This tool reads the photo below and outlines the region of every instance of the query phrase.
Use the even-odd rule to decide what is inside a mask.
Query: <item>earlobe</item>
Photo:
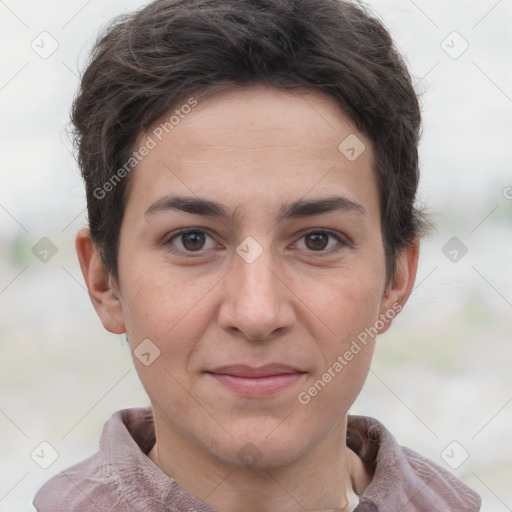
[[[81,269],[89,294],[92,303],[104,327],[109,331],[116,334],[121,334],[126,332],[126,330],[121,302],[115,281],[106,270],[92,239],[88,228],[83,228],[77,234],[75,240],[75,246],[80,264]]]
[[[410,246],[404,248],[399,251],[396,257],[395,274],[386,289],[381,306],[380,313],[385,315],[389,318],[392,310],[394,316],[400,312],[407,301],[412,291],[415,281],[419,257],[419,239],[415,239]],[[378,332],[380,334],[386,331],[390,326],[392,322],[386,322],[385,326]]]

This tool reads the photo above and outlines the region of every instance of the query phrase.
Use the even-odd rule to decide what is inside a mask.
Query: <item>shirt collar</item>
[[[440,512],[460,511],[477,512],[480,508],[480,497],[445,470],[411,450],[400,447],[389,431],[375,419],[361,416],[348,416],[347,427],[347,445],[359,455],[373,479],[360,497],[360,502],[354,512],[372,512],[396,510],[411,512],[425,512],[433,510]],[[100,443],[105,469],[117,482],[123,494],[137,510],[137,503],[147,509],[157,508],[168,511],[180,511],[215,512],[213,508],[188,493],[172,478],[163,473],[147,456],[156,439],[151,408],[124,409],[114,414],[105,425]]]

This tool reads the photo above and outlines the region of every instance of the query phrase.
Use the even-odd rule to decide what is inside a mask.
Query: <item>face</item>
[[[120,238],[117,306],[103,306],[106,328],[127,333],[134,356],[135,366],[152,403],[158,433],[185,439],[206,456],[231,464],[239,464],[247,450],[255,465],[275,466],[297,460],[343,426],[347,412],[363,385],[371,360],[375,332],[385,330],[406,299],[414,272],[405,252],[404,263],[397,262],[397,282],[387,284],[376,177],[370,140],[357,131],[331,100],[316,93],[296,94],[260,86],[230,91],[200,102],[163,137],[152,129],[138,139],[141,147],[150,135],[157,142],[133,172]],[[358,156],[341,144],[349,135]]]

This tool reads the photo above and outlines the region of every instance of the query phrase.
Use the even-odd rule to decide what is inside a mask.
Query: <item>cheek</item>
[[[308,387],[297,396],[298,402],[319,425],[323,425],[327,432],[331,428],[346,415],[362,389],[368,373],[374,346],[373,340],[364,346],[360,344],[357,348],[348,349],[336,355],[328,366],[311,380]]]
[[[372,278],[372,272],[363,272],[359,269],[351,268],[331,280],[322,287],[316,286],[316,293],[310,295],[307,302],[317,314],[319,318],[326,327],[331,335],[330,345],[334,351],[343,350],[347,343],[358,336],[361,331],[375,323],[379,314],[383,290],[384,279]]]
[[[375,339],[370,330],[378,317],[380,303],[376,289],[367,283],[363,287],[361,279],[356,282],[347,279],[343,286],[330,287],[328,299],[325,295],[323,301],[317,304],[319,317],[328,328],[328,334],[315,336],[321,362],[296,399],[319,424],[324,425],[326,432],[347,413],[360,392],[369,371],[375,343]]]
[[[170,339],[185,340],[193,333],[201,330],[206,311],[206,306],[208,302],[208,291],[214,287],[215,281],[212,276],[197,279],[185,272],[179,272],[167,265],[146,265],[127,265],[124,279],[123,308],[126,323],[131,333],[137,338],[149,338],[160,344]]]
[[[186,390],[194,387],[188,371],[189,364],[214,312],[211,297],[207,292],[214,287],[209,278],[195,280],[175,274],[168,268],[159,268],[154,267],[140,274],[140,278],[132,280],[133,286],[125,286],[123,307],[126,324],[130,334],[129,339],[135,367],[141,381],[153,404],[157,404],[172,417],[182,415],[184,410],[193,419],[199,420],[201,411],[195,409]],[[157,357],[149,364],[139,357],[141,342],[148,339],[157,347],[148,351],[156,351]],[[133,271],[132,278],[137,274]]]
[[[380,308],[382,288],[381,280],[365,279],[361,273],[351,272],[324,288],[323,292],[311,297],[311,304],[315,304],[315,310],[320,321],[316,324],[321,326],[315,335],[317,347],[321,354],[322,365],[317,370],[315,377],[316,381],[321,380],[316,387],[318,391],[322,390],[323,400],[341,400],[350,405],[359,392],[365,380],[372,357],[375,340],[373,329],[378,318]],[[315,396],[315,390],[311,390],[311,394]]]

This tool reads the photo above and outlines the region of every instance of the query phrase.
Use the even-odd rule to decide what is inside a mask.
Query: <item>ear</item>
[[[384,326],[379,331],[379,335],[387,331],[391,324],[391,320],[400,312],[407,301],[412,291],[415,281],[419,257],[419,239],[415,239],[410,246],[401,249],[397,255],[395,265],[395,274],[388,284],[382,301],[380,314],[385,316],[388,320],[383,322]]]
[[[126,332],[126,328],[117,286],[114,280],[106,270],[94,243],[92,239],[88,228],[83,228],[77,234],[75,240],[75,246],[80,264],[82,273],[87,287],[91,301],[105,329],[116,334],[122,334]]]

